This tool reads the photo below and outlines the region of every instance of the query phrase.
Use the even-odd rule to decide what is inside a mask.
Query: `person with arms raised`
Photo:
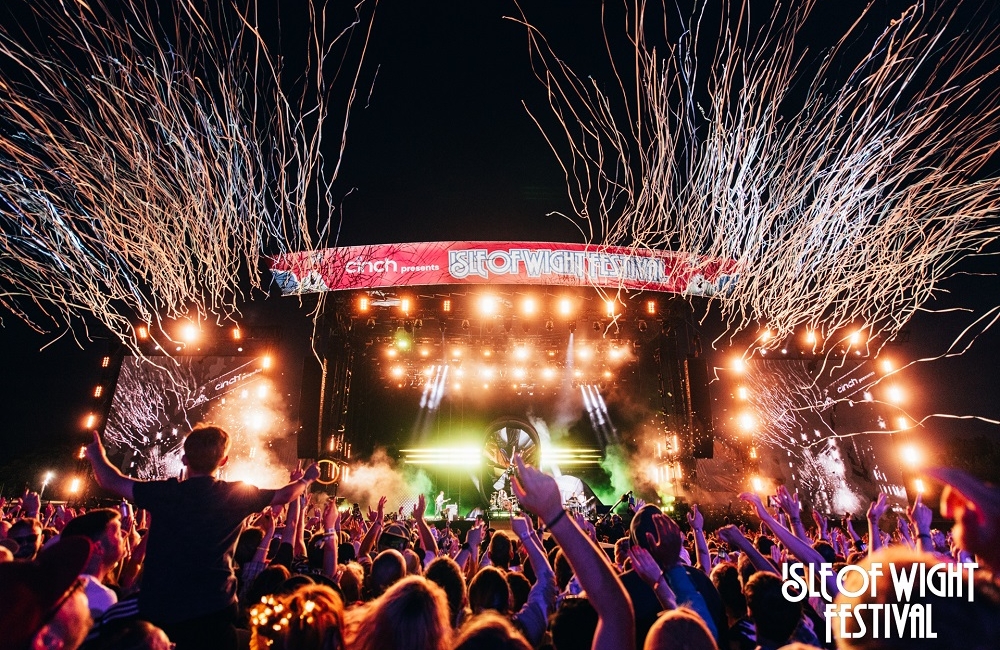
[[[220,427],[199,425],[184,440],[182,461],[186,468],[186,480],[141,481],[122,475],[108,460],[98,433],[94,431],[94,440],[85,450],[100,486],[133,502],[150,513],[151,519],[139,605],[140,616],[164,629],[179,650],[197,649],[226,650],[236,647],[237,583],[232,564],[233,553],[244,519],[268,506],[280,506],[300,496],[319,475],[319,468],[313,463],[304,473],[296,472],[291,483],[277,490],[260,489],[244,483],[217,480],[214,474],[228,461],[229,435]]]

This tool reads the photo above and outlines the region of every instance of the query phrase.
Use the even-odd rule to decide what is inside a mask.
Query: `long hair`
[[[251,650],[340,650],[344,648],[343,602],[338,594],[329,586],[310,584],[301,586],[289,595],[273,597],[269,596],[251,609]]]
[[[356,635],[350,646],[353,650],[395,650],[402,647],[411,650],[450,650],[452,637],[447,598],[443,590],[435,584],[419,576],[410,576],[396,583],[367,607],[352,612],[359,618]]]

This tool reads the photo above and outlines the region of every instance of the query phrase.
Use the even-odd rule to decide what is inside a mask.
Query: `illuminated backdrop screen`
[[[260,485],[280,485],[287,479],[286,466],[294,461],[294,444],[284,442],[295,427],[290,417],[281,374],[270,369],[270,358],[263,356],[177,356],[143,361],[133,356],[124,359],[104,434],[110,460],[127,474],[143,479],[160,479],[178,475],[181,469],[182,441],[187,432],[198,423],[207,422],[223,426],[231,436],[230,460],[223,472],[227,478],[244,480]]]
[[[894,505],[907,503],[895,438],[906,436],[894,407],[878,399],[885,389],[871,361],[828,361],[825,367],[821,359],[756,359],[747,363],[744,373],[720,372],[720,380],[715,386],[717,400],[724,405],[723,425],[717,435],[715,459],[698,461],[699,484],[702,488],[735,494],[750,489],[753,475],[759,476],[768,492],[781,484],[798,491],[803,501],[825,513],[862,515],[877,492],[885,492]],[[749,447],[754,447],[757,457],[746,462]]]

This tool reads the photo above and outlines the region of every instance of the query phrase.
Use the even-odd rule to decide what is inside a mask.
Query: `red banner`
[[[482,284],[588,286],[669,292],[697,295],[712,295],[723,291],[736,280],[733,262],[655,250],[559,243],[517,242],[427,242],[344,247],[280,255],[272,259],[271,270],[284,295],[329,291],[414,286]]]

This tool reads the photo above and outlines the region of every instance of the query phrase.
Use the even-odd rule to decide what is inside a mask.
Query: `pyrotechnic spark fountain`
[[[3,21],[0,35],[0,219],[4,244],[0,259],[0,303],[38,330],[70,328],[89,315],[136,349],[132,324],[191,314],[225,320],[237,312],[247,279],[252,289],[261,289],[260,255],[336,244],[332,189],[368,37],[351,40],[353,30],[370,31],[371,16],[362,17],[363,2],[347,11],[346,26],[333,27],[339,19],[322,3],[312,3],[305,42],[307,67],[295,85],[283,78],[283,65],[260,30],[256,5],[173,0],[162,14],[153,14],[140,2],[27,2],[6,6],[31,18]],[[344,99],[336,108],[342,137],[338,148],[324,142],[335,95]],[[44,25],[43,37],[16,25]],[[339,78],[329,75],[340,55]]]
[[[738,280],[712,299],[733,332],[765,322],[774,330],[774,344],[806,326],[826,350],[840,342],[841,332],[858,326],[882,346],[927,302],[962,258],[981,252],[1000,232],[995,215],[1000,207],[1000,177],[986,177],[988,163],[1000,148],[1000,111],[995,24],[977,14],[968,24],[958,24],[963,3],[913,4],[872,38],[870,28],[877,15],[873,2],[830,50],[813,63],[803,55],[803,31],[817,2],[779,3],[760,30],[745,3],[730,12],[725,1],[719,29],[706,24],[704,5],[698,4],[678,39],[663,33],[670,20],[642,0],[625,1],[626,52],[616,51],[616,29],[605,25],[605,43],[615,76],[603,81],[576,74],[521,12],[537,77],[546,89],[556,124],[531,113],[563,167],[575,214],[570,217],[591,242],[657,248],[734,261]]]

